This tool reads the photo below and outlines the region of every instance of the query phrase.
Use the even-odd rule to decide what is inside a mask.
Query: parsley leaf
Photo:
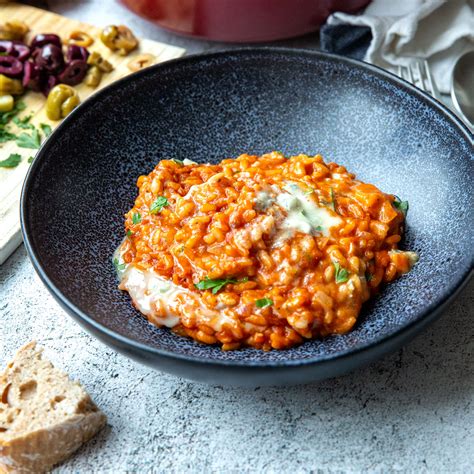
[[[116,258],[114,258],[113,263],[116,269],[116,271],[123,271],[125,269],[126,265],[125,263],[120,264],[118,259]]]
[[[340,266],[339,262],[333,262],[333,263],[335,270],[335,279],[336,283],[343,283],[348,281],[349,277],[349,272],[345,269],[341,267]]]
[[[0,143],[4,143],[5,142],[10,141],[16,138],[17,136],[9,131],[2,127],[0,127]]]
[[[15,117],[13,118],[13,122],[18,127],[22,129],[34,129],[34,125],[30,124],[29,122],[32,117],[31,115],[20,119],[19,117]]]
[[[258,299],[255,303],[258,308],[263,308],[271,306],[274,304],[273,300],[268,298],[263,298],[262,299]]]
[[[156,214],[160,212],[163,208],[164,207],[169,205],[167,198],[163,196],[158,196],[154,202],[152,204],[150,208],[150,213],[152,214]]]
[[[139,224],[141,221],[141,214],[139,213],[134,213],[132,216],[132,223],[135,224]]]
[[[27,161],[29,162],[27,163],[32,163],[34,160],[35,156],[30,156]]]
[[[21,155],[17,154],[10,154],[8,158],[4,160],[0,161],[0,167],[9,168],[13,168],[17,166],[18,166],[21,161]]]
[[[335,212],[336,212],[336,208],[335,207],[336,203],[335,198],[335,194],[333,189],[331,186],[330,191],[330,195],[331,199],[330,204],[330,208]]]
[[[128,231],[126,233],[127,237],[131,237],[133,234],[134,233],[130,230],[126,230]]]
[[[25,109],[26,107],[25,103],[21,101],[17,101],[14,106],[12,110],[8,112],[4,112],[0,113],[0,126],[2,125],[6,125],[9,121],[21,111]]]
[[[218,293],[222,288],[228,284],[233,284],[242,283],[248,281],[248,277],[245,277],[240,280],[236,280],[235,278],[215,279],[210,279],[206,277],[198,283],[194,285],[197,289],[202,290],[206,290],[211,289],[213,294]]]
[[[14,110],[16,110],[16,112],[19,112],[25,110],[27,106],[26,105],[24,101],[18,100],[15,105]]]
[[[397,196],[395,196],[395,201],[394,199],[393,205],[395,208],[396,209],[402,212],[405,217],[407,216],[409,205],[408,201],[403,201]]]
[[[20,134],[17,139],[16,143],[19,147],[33,149],[39,149],[41,142],[41,138],[38,130],[34,129],[31,135],[24,133]]]
[[[39,126],[41,129],[45,137],[48,137],[52,132],[52,128],[49,124],[41,123],[40,122]]]

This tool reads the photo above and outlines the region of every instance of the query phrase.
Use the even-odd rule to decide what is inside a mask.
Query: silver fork
[[[412,62],[410,62],[408,66],[398,66],[398,76],[432,95],[435,99],[440,100],[440,94],[438,89],[432,76],[428,62],[423,59],[414,58]]]

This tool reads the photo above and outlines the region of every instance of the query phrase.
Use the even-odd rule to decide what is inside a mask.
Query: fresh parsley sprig
[[[169,205],[168,199],[166,197],[162,196],[158,196],[155,200],[150,207],[150,212],[151,214],[155,214],[160,213],[164,206],[165,207]]]
[[[15,117],[18,113],[22,111],[26,108],[26,104],[22,101],[17,101],[11,111],[5,112],[0,113],[0,127],[7,125],[13,117]]]
[[[34,129],[34,125],[33,125],[28,122],[32,119],[32,114],[21,119],[18,117],[14,117],[12,121],[18,128],[23,129]]]
[[[222,288],[228,284],[233,284],[242,283],[248,281],[248,277],[245,277],[239,280],[233,278],[215,279],[211,279],[206,277],[202,280],[194,285],[197,289],[202,290],[211,290],[213,294],[217,294]]]
[[[137,212],[132,214],[132,223],[135,225],[140,223],[141,221],[141,214]]]
[[[11,132],[4,127],[0,127],[0,143],[4,143],[15,139],[17,138],[17,135]]]
[[[265,308],[273,305],[274,303],[272,299],[268,298],[264,298],[256,300],[255,305],[256,303],[257,308]]]
[[[0,161],[0,167],[9,168],[14,168],[20,164],[21,160],[21,155],[17,154],[11,154],[4,160]]]
[[[40,122],[39,126],[41,129],[45,137],[48,137],[52,132],[52,128],[49,124],[41,123]]]
[[[339,284],[339,283],[343,283],[348,281],[349,277],[349,271],[345,269],[340,266],[339,262],[333,262],[333,263],[335,270],[335,282]]]
[[[393,205],[395,208],[403,213],[404,217],[406,217],[409,209],[409,205],[408,201],[403,201],[397,196],[395,196],[395,201],[394,199]]]
[[[113,263],[117,272],[123,271],[126,267],[126,264],[124,263],[119,263],[119,260],[116,258],[114,258]]]
[[[39,131],[35,128],[30,135],[26,133],[23,133],[19,135],[16,141],[17,146],[24,148],[33,149],[38,149],[41,144],[41,137]]]
[[[336,205],[335,194],[333,189],[331,186],[330,191],[330,198],[331,196],[330,206],[333,211],[336,212]]]

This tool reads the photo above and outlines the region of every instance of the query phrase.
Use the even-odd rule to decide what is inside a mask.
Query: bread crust
[[[64,460],[90,439],[105,425],[107,420],[105,414],[98,409],[89,396],[81,386],[82,397],[74,400],[76,411],[63,419],[43,428],[39,427],[30,430],[26,429],[12,435],[2,437],[0,431],[0,473],[40,473],[47,472],[56,464]],[[25,351],[32,354],[31,361],[39,360],[43,363],[48,362],[41,358],[41,350],[36,348],[36,342],[31,342],[20,349],[14,359],[7,367],[5,373],[0,376],[0,391],[7,383],[11,383],[10,373],[14,370],[16,359],[22,357],[25,361]],[[64,388],[66,395],[68,388],[77,387],[77,383],[68,380],[69,385],[65,384]],[[57,372],[58,376],[64,375],[51,365],[53,371]],[[48,414],[42,413],[46,419]],[[34,404],[34,400],[28,402]]]

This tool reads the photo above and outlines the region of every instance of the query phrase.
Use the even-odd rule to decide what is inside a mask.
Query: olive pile
[[[12,20],[0,26],[0,112],[12,110],[14,103],[13,96],[21,95],[26,88],[47,95],[46,112],[50,119],[57,120],[66,116],[79,102],[79,97],[73,87],[83,82],[90,87],[98,87],[104,72],[111,72],[113,66],[96,52],[91,52],[87,49],[94,41],[87,33],[73,30],[64,46],[58,34],[37,34],[28,45],[23,41],[29,29],[22,21]],[[138,41],[130,30],[124,26],[109,26],[102,31],[101,39],[106,46],[122,55],[126,55],[138,46]],[[62,109],[57,107],[58,103],[63,104]]]

